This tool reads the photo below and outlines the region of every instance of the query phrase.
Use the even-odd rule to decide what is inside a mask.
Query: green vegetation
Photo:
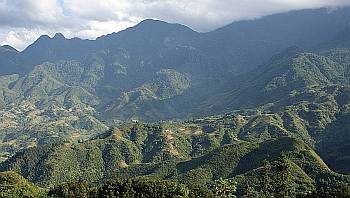
[[[220,179],[216,181],[213,187],[214,189],[214,193],[215,197],[222,197],[235,198],[236,196],[236,183],[232,180],[229,179],[225,180],[220,178]]]
[[[45,193],[46,192],[42,189],[27,181],[26,179],[19,175],[13,172],[0,172],[0,197],[3,198],[10,198],[25,197],[29,198],[44,197]]]
[[[329,13],[323,9],[316,11],[309,10],[265,17],[256,21],[248,21],[232,24],[212,32],[200,34],[184,26],[151,20],[144,21],[133,28],[90,41],[76,39],[65,39],[61,33],[52,38],[43,36],[21,53],[8,46],[0,46],[0,172],[0,197],[231,197],[349,197],[350,171],[350,87],[349,8],[342,8]],[[304,50],[292,45],[297,45],[311,50]],[[316,19],[323,23],[315,23]]]
[[[9,170],[16,171],[42,187],[55,186],[61,183],[81,180],[89,183],[100,184],[110,179],[125,178],[132,178],[138,176],[142,176],[152,179],[166,179],[182,183],[192,188],[201,188],[213,185],[213,181],[217,180],[223,189],[217,194],[226,193],[228,187],[224,187],[227,181],[219,178],[233,178],[232,182],[237,183],[237,194],[243,193],[245,185],[249,180],[250,191],[262,195],[275,193],[284,196],[288,196],[292,193],[303,194],[328,185],[327,183],[321,183],[319,176],[333,178],[338,184],[345,184],[350,181],[350,177],[337,174],[329,170],[320,158],[314,153],[312,149],[299,140],[285,137],[261,143],[238,142],[217,148],[200,157],[194,157],[188,156],[190,160],[184,160],[173,158],[168,158],[160,161],[142,161],[142,154],[133,156],[133,150],[118,150],[123,144],[114,144],[111,138],[117,138],[115,133],[102,139],[96,139],[73,145],[65,143],[58,145],[42,147],[35,149],[29,149],[19,153],[11,159],[1,164],[1,171]],[[272,162],[270,168],[266,168],[265,158]],[[270,178],[273,182],[264,184]],[[291,191],[282,191],[282,189],[291,189]],[[289,186],[293,180],[295,185]],[[280,159],[281,154],[286,155]],[[125,156],[120,156],[123,152]],[[261,176],[263,171],[265,175]]]

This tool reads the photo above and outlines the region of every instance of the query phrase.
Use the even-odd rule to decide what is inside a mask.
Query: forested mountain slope
[[[60,188],[65,189],[65,182],[74,182],[72,188],[80,185],[93,197],[114,185],[148,185],[142,180],[125,180],[108,183],[108,179],[144,177],[155,182],[150,184],[159,185],[154,179],[168,180],[179,183],[177,193],[190,195],[199,186],[208,190],[219,182],[236,182],[238,195],[250,192],[260,195],[263,191],[263,176],[268,160],[273,192],[278,198],[281,180],[281,170],[289,177],[293,195],[309,195],[329,189],[346,189],[350,182],[349,158],[350,84],[349,7],[332,10],[323,9],[296,11],[263,17],[255,20],[235,22],[217,30],[205,33],[198,33],[185,26],[153,20],[145,20],[134,27],[93,40],[67,39],[58,32],[53,38],[42,36],[21,53],[9,46],[0,46],[0,171],[7,171],[0,174],[0,188],[15,185],[8,182],[11,178],[23,186],[23,192],[9,188],[7,192],[17,195],[25,193],[46,196],[49,187],[57,186],[49,192],[60,193]],[[160,185],[167,188],[178,184],[161,181]],[[87,188],[81,181],[89,183]]]

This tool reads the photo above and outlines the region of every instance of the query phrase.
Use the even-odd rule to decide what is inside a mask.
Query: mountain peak
[[[27,51],[28,49],[35,48],[39,45],[43,45],[41,44],[47,45],[49,43],[53,43],[51,42],[58,43],[54,41],[60,41],[66,39],[62,33],[57,33],[51,38],[50,36],[46,35],[42,35],[33,43],[27,47],[24,51]]]
[[[46,35],[41,35],[33,44],[38,42],[41,41],[56,40],[66,39],[62,33],[57,33],[51,38],[50,36]]]
[[[164,27],[169,27],[171,24],[168,23],[163,21],[152,19],[145,19],[132,28],[130,29],[137,29],[146,30],[144,29],[151,30],[155,30],[164,29]]]
[[[153,19],[146,19],[142,21],[135,26],[134,27],[134,28],[147,29],[153,30],[166,29],[174,29],[189,30],[193,31],[192,29],[184,25],[176,23],[169,23],[164,21]]]
[[[65,36],[61,33],[56,33],[53,38],[54,39],[65,39]]]
[[[147,24],[167,24],[169,23],[160,20],[154,19],[145,19],[141,21],[138,25]]]
[[[18,52],[18,50],[17,50],[11,46],[9,45],[5,45],[1,46],[1,48],[6,50],[11,51]]]
[[[44,40],[48,40],[51,38],[47,35],[41,35],[33,44],[36,42]]]

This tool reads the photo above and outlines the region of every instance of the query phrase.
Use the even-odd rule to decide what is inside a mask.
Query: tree
[[[65,183],[61,185],[57,186],[53,188],[48,192],[48,196],[51,197],[68,197],[66,198],[75,197],[87,198],[90,197],[95,197],[97,196],[96,191],[96,189],[94,188],[89,184],[83,181],[79,181],[77,182]]]
[[[98,189],[98,193],[99,197],[159,197],[188,197],[190,192],[188,188],[184,185],[169,181],[159,180],[153,180],[146,178],[134,178],[132,179],[120,179],[107,182]]]
[[[268,198],[266,197],[271,197],[273,188],[272,190],[271,179],[271,167],[270,163],[266,160],[263,161],[262,173],[261,171],[262,177],[262,197]]]
[[[310,194],[308,194],[302,197],[309,198],[324,198],[333,197],[346,198],[350,197],[350,185],[348,184],[339,184],[341,185],[333,186],[327,186],[323,188],[318,189]]]
[[[235,198],[236,196],[236,187],[237,183],[234,180],[230,179],[224,179],[220,178],[219,180],[215,181],[214,187],[213,192],[214,190],[215,197],[222,198]]]
[[[277,162],[277,182],[275,190],[276,190],[276,196],[278,197],[285,198],[289,198],[294,196],[294,184],[292,172],[291,168],[291,164],[289,160],[286,155],[282,154],[279,158]]]
[[[258,197],[258,194],[251,185],[249,185],[248,181],[245,186],[244,193],[243,197],[246,198],[254,198]]]

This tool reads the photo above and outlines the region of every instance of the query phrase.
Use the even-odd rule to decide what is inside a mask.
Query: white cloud
[[[104,34],[111,33],[120,30],[122,30],[135,24],[136,23],[131,23],[127,21],[119,21],[121,22],[115,21],[98,21],[94,20],[92,21],[88,21],[84,29],[81,30],[76,32],[70,32],[68,36],[71,37],[91,38],[95,38],[100,36]]]
[[[62,8],[57,0],[0,0],[0,26],[21,27],[28,27],[48,25],[52,25],[59,22],[62,22],[64,19]]]
[[[4,33],[0,33],[1,46],[2,45],[10,45],[15,47],[18,49],[22,49],[26,47],[27,43],[31,43],[32,42],[40,36],[43,32],[40,30],[36,30],[34,29],[30,30],[23,28],[16,28]],[[44,32],[45,35],[48,32]]]
[[[144,19],[150,18],[179,23],[189,26],[198,31],[207,31],[220,27],[233,21],[245,19],[250,19],[265,15],[291,10],[307,8],[317,8],[327,6],[341,6],[350,4],[350,0],[219,0],[151,0],[0,0],[0,44],[9,44],[21,50],[22,49],[42,34],[47,34],[52,35],[56,32],[61,32],[68,37],[79,37],[92,39],[102,35],[121,30],[134,25]]]
[[[105,0],[101,1],[95,0],[64,0],[63,3],[64,6],[73,16],[89,20],[107,21],[108,20],[119,20],[123,19],[123,16],[124,12],[127,12],[128,1],[122,0]]]

